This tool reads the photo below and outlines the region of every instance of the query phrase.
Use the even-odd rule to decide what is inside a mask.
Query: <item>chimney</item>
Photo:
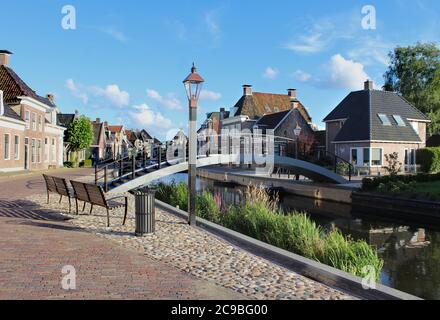
[[[364,84],[364,90],[370,91],[374,89],[374,85],[373,81],[369,80],[367,80]]]
[[[252,96],[252,86],[250,85],[243,85],[243,95],[246,96]]]
[[[297,98],[297,90],[295,89],[288,89],[288,95],[290,99],[291,102],[298,101]]]
[[[100,118],[96,118],[96,122],[95,120],[96,124],[100,124],[101,123],[101,119]]]
[[[8,66],[9,64],[9,56],[14,53],[7,50],[0,50],[0,66]]]
[[[4,105],[3,96],[3,92],[4,91],[0,90],[0,116],[3,116],[4,114]]]
[[[53,94],[47,94],[46,96],[49,101],[53,104],[54,104],[54,98],[55,98]]]

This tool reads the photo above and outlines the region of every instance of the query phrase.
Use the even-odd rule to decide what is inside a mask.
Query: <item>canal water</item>
[[[280,196],[281,204],[286,211],[291,211],[295,210],[305,212],[318,224],[329,230],[334,226],[340,229],[345,235],[350,236],[354,239],[361,239],[376,247],[380,255],[385,262],[381,277],[381,281],[383,284],[425,299],[440,299],[440,227],[419,225],[403,221],[399,221],[386,218],[379,212],[367,215],[358,213],[349,205],[317,200],[285,194]],[[197,184],[198,192],[208,191],[221,196],[224,202],[228,204],[239,204],[242,200],[242,194],[245,188],[239,186],[227,185],[206,179],[198,179]],[[176,182],[186,181],[186,174],[178,174],[161,180],[165,182],[177,181]]]

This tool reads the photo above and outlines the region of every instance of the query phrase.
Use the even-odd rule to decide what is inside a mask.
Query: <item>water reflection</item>
[[[427,226],[394,220],[378,212],[371,214],[365,214],[357,213],[353,206],[289,195],[280,196],[283,208],[287,211],[295,210],[307,212],[313,220],[324,228],[329,229],[337,226],[345,235],[349,235],[354,239],[361,239],[376,247],[379,253],[385,262],[381,278],[383,284],[426,299],[440,299],[440,230],[434,226]],[[207,190],[221,197],[223,202],[232,205],[241,203],[246,188],[228,185],[205,179],[198,179],[197,186],[199,192]],[[179,174],[162,181],[169,182],[173,180],[177,182],[186,181],[186,174]]]

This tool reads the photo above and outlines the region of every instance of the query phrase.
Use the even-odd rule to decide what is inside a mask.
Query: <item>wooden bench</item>
[[[78,215],[78,201],[83,201],[84,203],[83,211],[84,211],[86,203],[90,203],[91,205],[90,214],[92,214],[94,206],[98,206],[103,207],[107,210],[107,226],[110,227],[110,211],[118,208],[125,207],[125,212],[123,221],[123,225],[125,225],[128,211],[128,197],[124,196],[120,196],[109,199],[106,199],[105,194],[101,186],[99,186],[92,184],[87,184],[75,181],[71,181],[72,186],[74,190],[76,202],[76,212]],[[113,200],[125,198],[125,203],[118,202]]]
[[[47,203],[51,202],[50,201],[50,193],[55,193],[61,196],[60,197],[59,203],[61,203],[63,198],[63,196],[68,198],[69,202],[69,213],[71,213],[71,199],[73,196],[71,192],[68,187],[67,183],[65,179],[56,177],[50,176],[43,174],[44,180],[45,178],[47,193]]]

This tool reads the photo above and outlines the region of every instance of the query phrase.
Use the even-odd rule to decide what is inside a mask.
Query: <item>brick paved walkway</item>
[[[36,208],[33,203],[26,201],[25,195],[44,191],[41,178],[34,176],[11,180],[0,179],[0,234],[0,299],[209,299],[243,299],[243,296],[207,281],[201,280],[157,261],[152,260],[139,253],[127,249],[79,229],[64,221],[60,221],[61,216]],[[75,266],[77,291],[66,291],[61,288],[62,268],[67,265]]]

